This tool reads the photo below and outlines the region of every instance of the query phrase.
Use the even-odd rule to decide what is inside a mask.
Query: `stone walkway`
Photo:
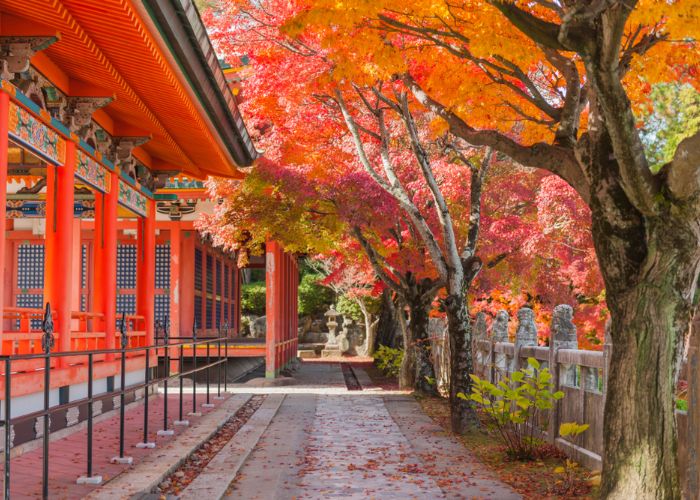
[[[520,497],[507,486],[494,479],[461,445],[446,434],[424,414],[410,395],[385,395],[376,391],[351,392],[341,389],[342,374],[338,365],[313,365],[305,364],[296,378],[298,383],[287,388],[287,395],[278,412],[236,477],[230,489],[228,499],[315,499],[344,498],[411,499],[474,498],[515,499]],[[324,392],[324,379],[329,382]]]

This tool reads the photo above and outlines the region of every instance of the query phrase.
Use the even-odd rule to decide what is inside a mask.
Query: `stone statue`
[[[487,331],[486,314],[483,312],[478,312],[476,318],[474,326],[474,339],[479,340],[486,339],[487,335]]]
[[[537,329],[534,320],[534,314],[533,310],[527,307],[523,307],[517,312],[518,322],[519,322],[516,333],[516,350],[521,346],[533,346],[537,345]]]
[[[507,311],[502,310],[497,313],[493,323],[491,332],[492,334],[492,338],[494,342],[508,342],[509,338],[508,326],[509,324],[509,316]]]
[[[553,311],[551,326],[551,335],[555,350],[562,349],[578,349],[578,341],[576,333],[576,326],[572,323],[573,315],[573,308],[567,304],[562,304],[555,307]]]

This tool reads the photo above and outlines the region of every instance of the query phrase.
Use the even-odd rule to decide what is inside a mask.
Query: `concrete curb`
[[[211,500],[218,500],[224,496],[248,457],[255,447],[272,420],[277,413],[285,397],[283,394],[271,394],[265,400],[261,406],[239,430],[231,440],[225,445],[186,489],[179,496],[179,500],[200,500],[204,498]]]
[[[189,428],[174,440],[170,442],[162,448],[152,452],[137,465],[117,476],[102,487],[95,490],[85,497],[89,499],[118,499],[139,498],[148,494],[185,460],[205,442],[209,440],[244,404],[248,402],[252,395],[248,394],[238,394],[232,396],[216,410],[206,415],[195,425]]]

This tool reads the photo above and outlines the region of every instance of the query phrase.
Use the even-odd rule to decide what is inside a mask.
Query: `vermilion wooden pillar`
[[[279,332],[281,319],[281,307],[279,293],[281,282],[281,270],[280,247],[278,243],[270,240],[266,245],[266,378],[275,378],[278,373],[279,360],[277,350],[277,345],[279,341]]]
[[[116,338],[116,295],[118,226],[118,187],[119,177],[115,171],[108,174],[110,178],[110,189],[108,193],[96,195],[94,252],[93,309],[104,315],[105,349],[112,349],[117,347]],[[114,359],[114,355],[109,355],[107,359]]]
[[[0,92],[0,208],[0,270],[3,274],[3,278],[0,281],[0,322],[4,316],[4,309],[5,299],[4,295],[5,287],[5,281],[4,277],[8,274],[5,269],[6,229],[6,198],[7,182],[8,160],[9,140],[8,136],[9,132],[9,95],[4,92]]]
[[[195,305],[194,296],[195,285],[194,281],[195,269],[195,231],[186,230],[181,232],[181,255],[180,278],[180,288],[179,295],[180,303],[179,312],[180,316],[179,320],[180,324],[179,330],[172,329],[172,335],[178,335],[184,337],[191,336],[191,331],[195,316]]]
[[[180,336],[180,331],[181,311],[180,307],[181,303],[180,297],[181,289],[181,267],[182,263],[181,252],[181,232],[178,222],[176,225],[171,226],[170,233],[170,304],[169,306],[170,334],[174,336]]]
[[[154,345],[154,309],[155,287],[155,201],[147,198],[147,216],[139,220],[138,228],[137,265],[137,313],[145,318],[146,345]]]
[[[237,263],[238,261],[237,254],[234,259],[233,274],[232,279],[234,288],[233,293],[234,306],[233,307],[233,319],[231,322],[233,326],[233,334],[237,337],[240,331],[240,302],[241,274]]]
[[[76,156],[76,146],[74,142],[66,141],[66,162],[62,167],[47,166],[46,234],[45,251],[45,301],[51,303],[52,309],[58,316],[54,322],[58,336],[57,351],[69,351],[71,347],[71,309],[73,278],[73,260],[72,256],[74,205],[74,176]],[[68,361],[65,357],[61,359],[64,363]]]

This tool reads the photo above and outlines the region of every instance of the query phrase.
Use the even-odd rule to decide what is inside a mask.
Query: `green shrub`
[[[298,309],[299,316],[303,316],[314,315],[326,311],[329,306],[333,303],[334,297],[332,290],[317,283],[323,278],[320,274],[309,273],[303,276],[300,283],[298,291]]]
[[[339,313],[341,313],[344,317],[348,317],[359,323],[364,322],[364,317],[361,309],[359,305],[356,301],[349,298],[345,295],[340,295],[337,300],[336,307]],[[374,314],[378,314],[381,304],[379,298],[369,297],[364,297],[363,299],[369,313]]]
[[[541,368],[539,362],[533,358],[528,358],[528,366],[504,378],[495,385],[474,375],[470,375],[473,381],[472,392],[469,396],[459,392],[458,397],[476,402],[482,409],[506,446],[509,455],[520,460],[529,460],[534,458],[535,452],[540,443],[534,436],[536,427],[547,427],[549,414],[553,408],[555,401],[564,398],[564,393],[560,391],[553,392],[552,376],[547,368]]]
[[[386,376],[393,377],[398,377],[404,353],[402,349],[393,348],[382,345],[381,344],[374,354],[374,361],[378,369],[380,369]]]
[[[688,401],[683,399],[676,399],[676,409],[679,410],[688,412]]]
[[[264,281],[262,282],[254,282],[243,284],[241,291],[241,309],[243,314],[253,314],[259,316],[265,315],[266,301],[266,285]]]

